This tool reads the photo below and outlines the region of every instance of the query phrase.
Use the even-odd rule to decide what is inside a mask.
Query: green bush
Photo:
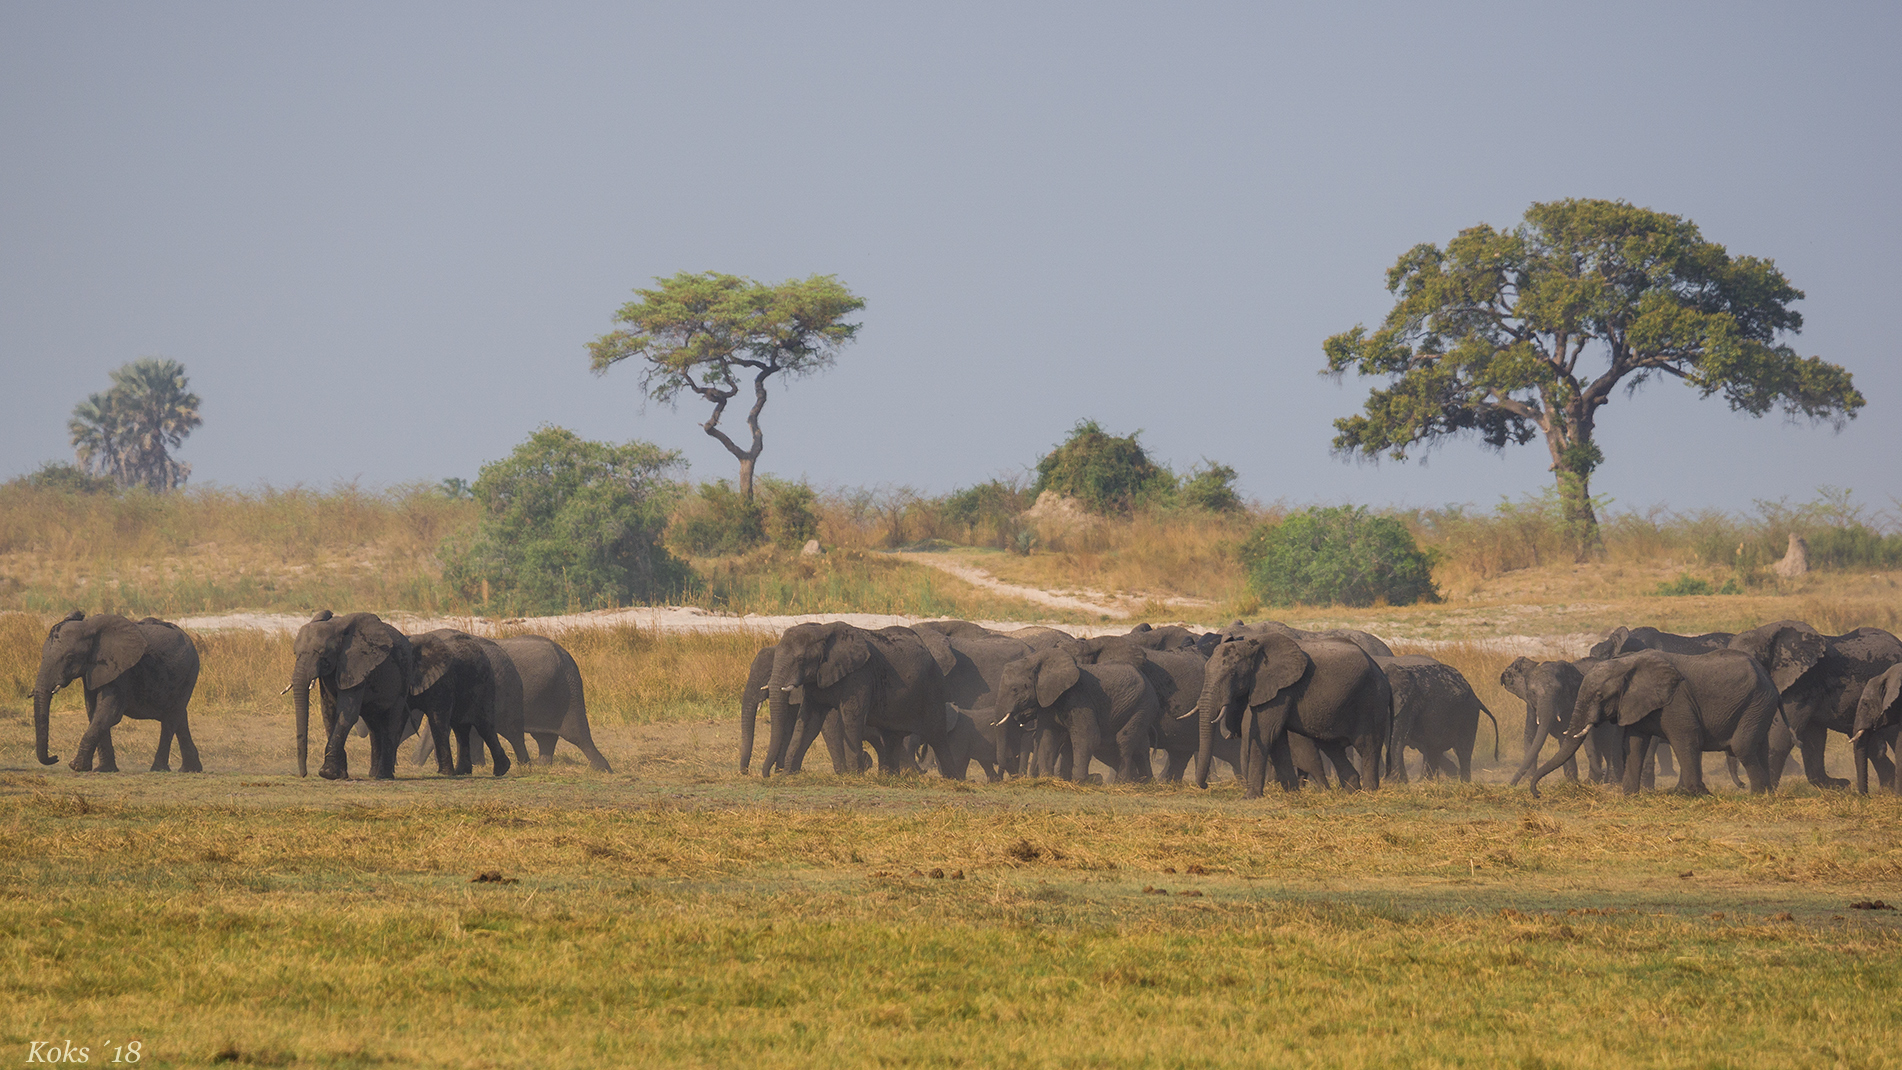
[[[992,480],[951,494],[943,500],[941,516],[959,540],[968,545],[985,545],[1003,549],[1014,549],[1026,531],[1018,518],[1031,504],[1021,487],[999,480]]]
[[[804,482],[795,483],[764,476],[759,479],[759,496],[763,501],[763,529],[765,538],[778,547],[796,549],[818,536],[819,528],[816,493]]]
[[[109,476],[97,476],[74,464],[64,462],[50,461],[45,463],[36,471],[20,477],[15,481],[31,488],[79,494],[112,494],[118,490],[118,484]]]
[[[471,489],[482,513],[472,537],[443,547],[444,576],[474,603],[500,612],[544,614],[624,605],[671,595],[684,587],[689,572],[661,546],[661,538],[676,486],[666,477],[685,466],[678,453],[639,441],[618,445],[584,440],[565,428],[543,427],[505,459],[484,466]]]
[[[1396,518],[1370,514],[1365,507],[1314,508],[1289,515],[1278,524],[1263,525],[1244,542],[1240,552],[1249,569],[1251,590],[1267,604],[1286,606],[1291,604],[1368,606],[1380,603],[1400,605],[1440,600],[1430,574],[1431,558],[1418,548],[1405,525]]]
[[[721,556],[743,553],[760,545],[765,539],[765,516],[757,501],[749,503],[725,478],[699,485],[697,491],[680,499],[667,525],[666,542],[675,553],[696,556]]]
[[[1179,493],[1181,503],[1185,506],[1220,513],[1238,512],[1244,507],[1233,486],[1238,476],[1235,469],[1226,465],[1205,460],[1203,464],[1192,470],[1187,478],[1182,482]]]
[[[1681,573],[1675,580],[1657,584],[1655,595],[1669,597],[1710,595],[1716,593],[1715,588],[1708,580]]]
[[[1176,479],[1167,469],[1152,463],[1138,442],[1139,431],[1125,437],[1110,436],[1093,420],[1081,420],[1072,430],[1068,438],[1037,463],[1037,479],[1030,492],[1032,499],[1047,490],[1080,500],[1087,510],[1098,513],[1127,513],[1138,505],[1170,498],[1176,490]]]

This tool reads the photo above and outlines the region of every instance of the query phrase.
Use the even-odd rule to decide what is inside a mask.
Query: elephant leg
[[[360,688],[338,692],[334,705],[334,716],[327,718],[332,722],[325,750],[325,761],[318,774],[325,779],[336,780],[349,778],[346,747],[349,733],[361,716],[363,695]]]
[[[496,777],[504,776],[512,766],[511,760],[506,753],[503,742],[497,730],[489,723],[482,723],[475,726],[475,731],[488,748],[493,759],[492,768],[492,775]]]
[[[1096,753],[1100,741],[1099,730],[1095,717],[1088,710],[1074,710],[1070,716],[1069,733],[1073,758],[1070,779],[1076,783],[1084,783],[1088,781],[1090,763]]]
[[[89,710],[90,716],[87,727],[81,738],[77,751],[69,766],[74,771],[118,772],[110,734],[111,730],[124,716],[121,699],[115,691],[98,692]],[[95,769],[95,755],[98,761]]]
[[[861,771],[861,764],[858,760],[860,753],[856,748],[848,755],[839,711],[835,710],[829,713],[821,724],[821,729],[834,769],[835,774],[840,773]]]
[[[434,752],[434,741],[433,734],[425,729],[416,733],[417,743],[412,755],[413,763],[419,765],[425,764]]]
[[[1299,734],[1283,733],[1282,737],[1289,752],[1291,761],[1298,775],[1306,775],[1311,783],[1321,790],[1329,788],[1329,780],[1320,753],[1311,738]]]
[[[1641,789],[1646,790],[1654,790],[1656,786],[1656,774],[1657,764],[1655,757],[1659,747],[1659,740],[1655,737],[1648,737],[1648,742],[1642,752],[1641,773]]]
[[[596,747],[590,735],[584,732],[577,738],[569,739],[573,745],[580,749],[592,768],[598,772],[611,773],[612,769],[611,765],[602,755]]]
[[[170,771],[170,755],[174,732],[170,718],[160,720],[160,734],[150,771]]]
[[[1626,759],[1623,792],[1627,795],[1634,795],[1640,791],[1644,781],[1644,775],[1649,765],[1648,759],[1649,737],[1628,732],[1626,740]]]
[[[1711,794],[1703,780],[1702,754],[1690,740],[1671,739],[1668,747],[1660,747],[1660,753],[1671,752],[1675,754],[1677,770],[1677,783],[1673,790],[1677,794],[1695,796]]]
[[[1660,744],[1655,750],[1658,775],[1669,776],[1679,775],[1676,769],[1674,769],[1672,759],[1673,751],[1670,746]]]
[[[1261,797],[1265,786],[1267,770],[1270,763],[1270,756],[1260,739],[1251,734],[1243,740],[1244,763],[1247,773],[1243,797],[1252,799]],[[1291,773],[1282,780],[1283,789],[1288,791],[1288,781],[1294,779]],[[1277,772],[1281,772],[1281,762],[1276,760]]]
[[[1471,783],[1472,748],[1466,747],[1453,751],[1457,761],[1459,779],[1463,783]]]
[[[1150,727],[1133,718],[1116,733],[1115,742],[1121,757],[1118,779],[1133,782],[1146,782],[1153,779],[1153,767],[1150,755],[1149,739]]]
[[[471,752],[471,738],[473,726],[468,724],[454,726],[452,730],[457,744],[457,754],[454,772],[457,776],[469,775],[473,769],[473,756]]]
[[[1887,747],[1882,739],[1877,738],[1868,753],[1868,762],[1875,770],[1879,787],[1892,787],[1894,782],[1895,765],[1887,755]]]
[[[187,714],[182,709],[172,721],[172,731],[178,747],[181,773],[197,773],[203,771],[199,752],[191,733]]]
[[[1337,740],[1317,740],[1316,745],[1320,750],[1333,764],[1341,782],[1342,789],[1350,792],[1362,790],[1362,779],[1360,772],[1350,758],[1347,745]]]
[[[1168,783],[1181,783],[1185,775],[1190,760],[1193,756],[1192,752],[1174,751],[1165,751],[1167,758],[1165,763],[1164,778]]]
[[[537,746],[538,752],[537,760],[544,764],[552,764],[559,735],[554,732],[535,732],[530,734]]]
[[[803,760],[812,743],[826,728],[824,721],[831,711],[819,712],[803,706],[795,709],[792,734],[781,769],[789,773],[800,773],[803,768]],[[842,770],[838,767],[844,760],[842,741],[839,750],[834,756],[836,773]]]

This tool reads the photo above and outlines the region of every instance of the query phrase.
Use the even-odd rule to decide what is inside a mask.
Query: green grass
[[[153,1066],[228,1060],[268,1065],[889,1066],[1885,1065],[1896,1030],[1902,939],[1892,913],[1847,909],[1850,901],[1893,892],[1902,874],[1902,810],[1894,799],[1821,796],[1626,799],[1594,788],[1559,787],[1541,804],[1499,786],[1419,786],[1367,796],[1309,794],[1242,801],[1234,789],[880,781],[813,776],[764,782],[729,774],[719,749],[676,728],[636,776],[536,771],[518,778],[329,784],[274,774],[80,776],[18,772],[0,777],[1,1046],[60,1036],[101,1044],[139,1037]],[[470,883],[489,870],[511,883]]]

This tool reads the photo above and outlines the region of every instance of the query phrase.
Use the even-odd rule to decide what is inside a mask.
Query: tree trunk
[[[750,505],[754,498],[754,476],[757,459],[757,455],[741,455],[740,461],[739,488],[743,501]]]

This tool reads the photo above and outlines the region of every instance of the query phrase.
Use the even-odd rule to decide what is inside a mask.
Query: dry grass
[[[80,1044],[140,1040],[152,1064],[649,1065],[872,1066],[1883,1065],[1897,1021],[1888,993],[1902,983],[1902,936],[1892,914],[1848,909],[1902,879],[1898,803],[1833,796],[1624,799],[1592,788],[1561,788],[1535,807],[1521,792],[1474,786],[1240,800],[1233,789],[1082,788],[1041,782],[981,785],[804,777],[770,783],[648,763],[639,777],[536,773],[520,778],[329,784],[253,773],[92,777],[0,773],[0,992],[8,1005],[0,1045],[71,1036]]]

